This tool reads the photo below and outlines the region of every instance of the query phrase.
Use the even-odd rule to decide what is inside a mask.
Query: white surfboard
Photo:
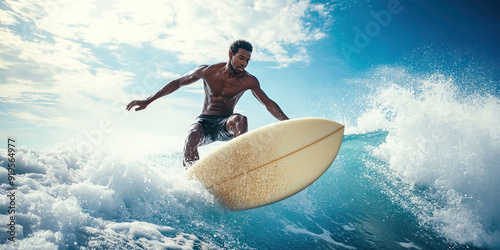
[[[201,159],[186,172],[186,176],[201,181],[223,205],[232,210],[245,210],[271,204],[291,196],[302,190],[311,184],[323,174],[333,162],[339,150],[343,137],[344,129],[343,125],[330,120],[318,118],[302,118],[284,121],[265,126],[246,133],[224,144]]]

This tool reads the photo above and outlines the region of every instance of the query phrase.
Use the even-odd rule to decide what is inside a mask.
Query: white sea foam
[[[422,224],[430,226],[449,239],[461,243],[471,243],[477,246],[495,248],[500,247],[500,155],[500,99],[487,93],[472,93],[464,94],[460,92],[454,79],[437,74],[429,77],[412,79],[418,84],[394,83],[379,89],[372,97],[373,103],[372,108],[359,118],[357,131],[385,130],[389,132],[385,142],[373,150],[375,156],[387,163],[388,169],[380,168],[399,183],[398,187],[405,186],[406,190],[397,190],[394,199],[406,204],[419,218]],[[417,188],[423,188],[426,192],[417,192]]]
[[[93,147],[79,147],[78,138],[48,149],[34,150],[20,147],[16,153],[17,177],[16,243],[2,244],[2,248],[23,249],[42,249],[90,247],[101,248],[243,248],[258,247],[269,240],[265,237],[273,234],[273,229],[284,229],[284,234],[277,233],[274,237],[284,241],[296,238],[310,240],[340,248],[350,248],[358,245],[356,241],[364,242],[367,238],[354,238],[347,244],[338,239],[336,230],[323,225],[334,217],[321,215],[336,205],[335,201],[325,209],[317,199],[332,191],[325,187],[313,192],[306,191],[271,207],[228,214],[199,183],[184,179],[181,158],[182,138],[156,138],[139,140],[132,138],[113,138]],[[374,155],[387,163],[378,167],[398,189],[386,190],[392,199],[414,213],[424,227],[431,227],[451,241],[491,248],[499,248],[499,180],[500,125],[499,102],[497,98],[486,95],[473,95],[463,96],[458,93],[453,80],[435,76],[410,86],[387,83],[374,95],[372,108],[359,119],[357,130],[363,132],[378,130],[389,131],[386,142],[373,150]],[[3,148],[0,152],[0,190],[7,192],[6,152]],[[357,233],[360,229],[355,221],[343,220],[340,227],[343,232]],[[9,202],[3,192],[0,198],[0,211],[7,211]],[[403,247],[416,249],[418,243],[407,242],[398,238],[397,242]],[[3,222],[0,226],[0,238],[6,239],[7,226]],[[214,144],[200,149],[204,155],[220,145]],[[311,219],[319,225],[313,229],[305,226]],[[330,171],[333,179],[345,176]],[[6,222],[9,218],[1,213],[0,220]],[[340,163],[349,164],[348,159],[339,158]],[[283,218],[288,218],[285,226],[279,223]],[[274,246],[281,242],[275,241],[266,246]],[[338,195],[339,202],[348,198]]]
[[[328,231],[318,225],[318,226],[322,231],[322,233],[318,234],[315,233],[308,230],[304,228],[301,228],[296,225],[292,224],[290,224],[285,226],[284,230],[291,233],[296,234],[303,234],[308,235],[312,237],[316,240],[321,240],[328,243],[333,247],[341,247],[344,249],[356,249],[355,247],[336,241],[332,238],[332,234]]]
[[[194,244],[199,247],[208,246],[212,243],[203,242],[194,235],[187,233],[183,229],[169,227],[168,224],[180,225],[171,218],[178,218],[182,215],[195,220],[198,216],[194,209],[198,207],[219,209],[219,205],[200,183],[187,179],[183,176],[184,170],[175,152],[170,152],[167,156],[161,154],[162,147],[141,156],[133,154],[123,154],[121,150],[105,145],[101,145],[90,152],[79,152],[74,143],[68,142],[47,150],[35,151],[20,147],[16,151],[16,206],[15,210],[16,234],[15,241],[4,246],[19,249],[46,249],[91,246],[100,248],[115,247],[132,247],[190,249]],[[7,191],[7,170],[0,167],[0,183],[3,191]],[[0,200],[0,209],[5,212],[10,205],[6,195],[1,195]],[[2,240],[7,238],[7,226],[4,222],[0,226]],[[0,162],[6,163],[6,152],[3,148],[0,152]],[[9,217],[3,213],[0,217],[1,221],[8,221]]]
[[[415,249],[420,250],[421,248],[416,245],[412,242],[397,242],[397,244],[398,244],[402,247],[408,249]]]

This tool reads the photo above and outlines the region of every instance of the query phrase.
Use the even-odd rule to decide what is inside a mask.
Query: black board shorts
[[[197,117],[195,123],[200,124],[203,128],[205,137],[201,145],[205,145],[217,141],[227,141],[232,139],[233,135],[227,130],[226,125],[228,120],[230,116],[224,116],[210,115],[202,114]]]

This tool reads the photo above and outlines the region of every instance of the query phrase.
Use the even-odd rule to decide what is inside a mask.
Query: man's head
[[[234,55],[238,52],[240,48],[243,49],[248,50],[246,51],[252,52],[253,48],[251,44],[247,41],[243,40],[235,40],[230,46],[230,52]]]
[[[251,53],[253,49],[252,45],[248,42],[244,40],[238,40],[234,42],[230,45],[229,56],[230,61],[229,65],[230,65],[233,72],[237,74],[242,73],[248,64],[249,60],[250,62]]]

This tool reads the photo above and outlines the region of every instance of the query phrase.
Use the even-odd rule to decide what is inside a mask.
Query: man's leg
[[[199,156],[198,147],[203,140],[204,138],[204,132],[203,128],[200,124],[196,123],[191,126],[191,127],[188,135],[185,142],[184,151],[183,164],[186,169],[193,165],[198,159],[199,161]]]
[[[243,115],[236,113],[235,112],[228,120],[226,124],[227,129],[234,137],[235,138],[240,135],[246,133],[248,130],[248,126],[247,117]]]

